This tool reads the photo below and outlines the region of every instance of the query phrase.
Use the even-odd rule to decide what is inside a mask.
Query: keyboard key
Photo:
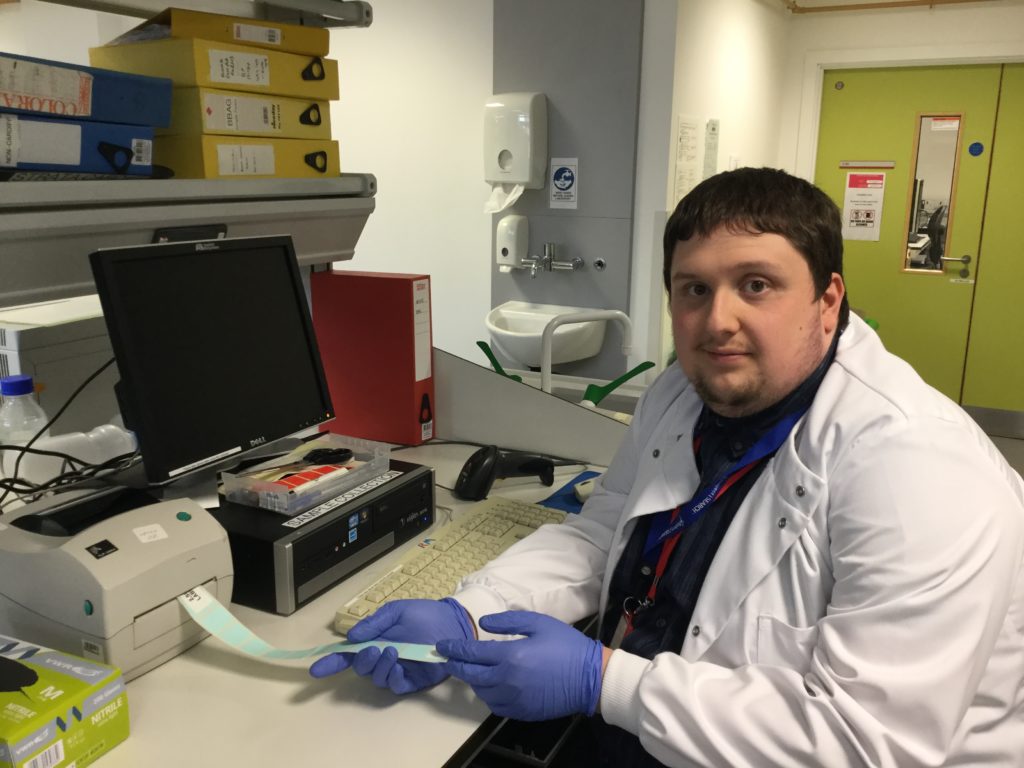
[[[360,619],[368,615],[371,611],[375,610],[378,606],[367,603],[366,601],[360,600],[348,609],[351,614]]]
[[[563,522],[565,513],[531,504],[492,496],[457,514],[458,519],[440,528],[434,535],[419,546],[408,551],[397,566],[337,611],[335,619],[335,629],[342,634],[386,601],[397,599],[438,599],[450,595],[464,576],[477,570],[512,545],[545,524]]]

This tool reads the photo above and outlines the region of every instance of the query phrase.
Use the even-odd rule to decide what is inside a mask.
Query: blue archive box
[[[56,119],[0,113],[0,169],[9,168],[22,170],[79,172],[132,175],[152,175],[152,150],[154,129],[146,126],[137,126],[63,119]]]
[[[166,127],[170,125],[172,84],[170,79],[132,74],[23,56],[0,52],[0,112],[6,112],[112,123]]]

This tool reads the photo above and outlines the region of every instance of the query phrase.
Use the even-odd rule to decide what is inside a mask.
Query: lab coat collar
[[[656,464],[651,481],[644,483],[640,477],[636,487],[641,489],[641,495],[632,506],[627,521],[646,515],[672,509],[691,498],[699,483],[699,475],[693,451],[694,432],[703,403],[690,386],[680,394],[680,405],[674,412],[674,417],[662,421],[645,448],[647,454]]]

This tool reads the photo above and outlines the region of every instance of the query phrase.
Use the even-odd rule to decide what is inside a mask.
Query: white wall
[[[676,44],[676,76],[673,99],[673,113],[720,120],[718,170],[727,170],[732,157],[736,166],[773,165],[777,155],[778,137],[778,104],[782,96],[782,75],[786,61],[790,23],[789,14],[778,0],[680,0]]]
[[[425,3],[406,0],[371,0],[375,19],[368,29],[332,29],[330,55],[340,61],[341,99],[331,110],[334,137],[340,141],[342,171],[374,173],[378,181],[376,207],[357,246],[354,259],[336,264],[337,268],[393,272],[422,272],[431,274],[434,344],[454,354],[487,365],[474,341],[488,338],[483,318],[490,309],[490,216],[482,211],[490,189],[483,181],[482,140],[483,106],[492,89],[492,3],[475,0],[434,0]]]
[[[141,20],[75,8],[37,0],[22,0],[18,3],[0,5],[0,51],[79,64],[88,64],[88,48],[104,43],[137,24]]]
[[[898,9],[792,15],[788,57],[783,74],[779,118],[780,141],[777,164],[808,178],[813,178],[820,100],[822,68],[971,63],[1024,60],[1024,4],[1019,0],[1003,0],[991,2]]]
[[[658,194],[669,214],[675,207],[675,136],[677,116],[720,120],[718,171],[730,167],[775,165],[779,139],[778,104],[782,97],[782,75],[787,58],[789,15],[777,0],[677,0],[674,79],[663,96],[671,102],[669,141],[661,151],[667,173],[660,177],[638,175],[637,194],[639,199],[649,183],[661,184]],[[634,251],[634,285],[649,286],[647,296],[634,294],[635,303],[630,313],[635,322],[644,317],[661,324],[660,330],[652,327],[650,347],[656,350],[657,359],[663,363],[672,345],[661,279],[660,232],[651,240],[654,263],[643,273],[643,259],[650,258],[639,248]],[[641,102],[640,126],[661,106],[651,99]],[[654,225],[639,213],[634,225],[641,231]],[[640,160],[646,147],[638,147],[638,167],[643,170]]]

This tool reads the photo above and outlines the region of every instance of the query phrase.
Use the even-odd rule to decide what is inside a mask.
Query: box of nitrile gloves
[[[126,688],[119,669],[0,635],[0,768],[56,768],[61,765],[84,768],[129,736],[129,721]]]

